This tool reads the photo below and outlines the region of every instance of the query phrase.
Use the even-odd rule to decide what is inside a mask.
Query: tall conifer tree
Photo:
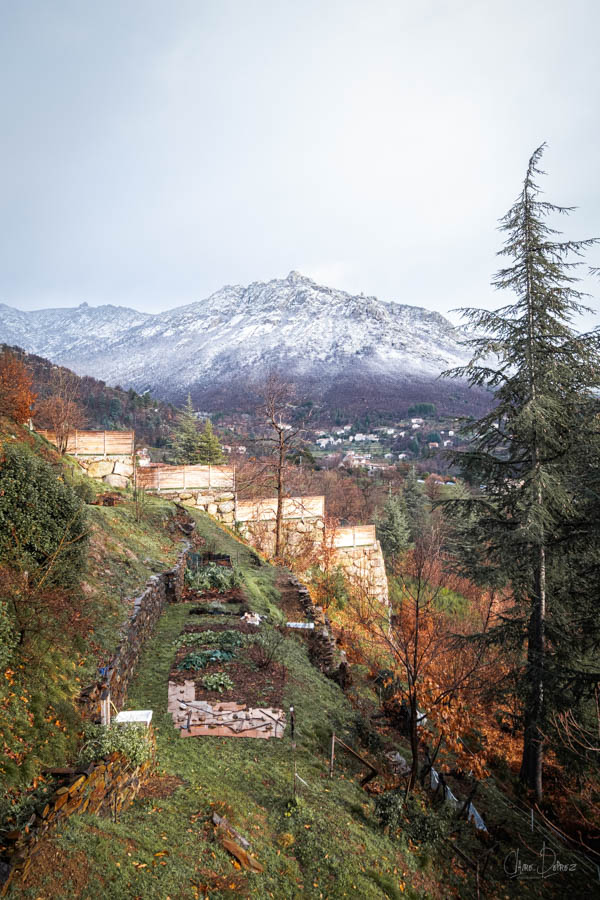
[[[582,293],[575,288],[577,259],[596,240],[564,241],[547,223],[548,216],[571,211],[542,200],[536,180],[544,145],[536,150],[529,161],[522,190],[500,225],[507,238],[500,254],[510,262],[494,276],[494,287],[515,292],[516,302],[495,311],[464,309],[476,337],[469,341],[475,352],[471,364],[447,374],[467,379],[473,385],[496,389],[494,410],[468,428],[473,436],[470,450],[453,455],[472,484],[482,485],[481,497],[455,502],[467,516],[471,542],[467,552],[470,573],[483,582],[509,585],[514,602],[513,612],[496,636],[523,644],[526,654],[522,682],[524,705],[521,778],[541,800],[544,738],[553,701],[549,664],[562,637],[554,624],[564,615],[565,592],[558,587],[565,535],[577,514],[579,483],[571,477],[570,467],[580,439],[585,407],[591,405],[599,383],[598,334],[577,335],[571,327],[573,316],[582,311]],[[548,644],[549,628],[554,644]]]
[[[217,465],[223,462],[224,458],[223,451],[218,438],[213,431],[210,419],[207,419],[200,437],[199,446],[199,462],[206,464],[212,464]]]
[[[177,465],[192,465],[201,463],[200,438],[197,419],[193,407],[190,393],[185,404],[178,414],[176,427],[171,442],[171,462]]]
[[[381,520],[377,526],[377,536],[380,541],[382,549],[386,556],[395,557],[406,550],[410,542],[410,531],[404,504],[402,497],[397,495],[392,495],[391,490],[384,506]]]

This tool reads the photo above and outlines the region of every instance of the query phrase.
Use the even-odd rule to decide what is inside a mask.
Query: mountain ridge
[[[316,398],[355,392],[367,384],[372,398],[378,383],[393,390],[412,383],[430,388],[443,370],[466,363],[469,355],[462,344],[463,334],[439,313],[396,301],[384,302],[373,296],[356,295],[320,284],[292,269],[286,278],[241,285],[226,285],[206,298],[160,313],[151,314],[112,304],[24,312],[0,305],[0,341],[45,356],[79,373],[179,401],[189,390],[198,403],[225,405],[228,387],[233,394],[271,368],[280,369]]]

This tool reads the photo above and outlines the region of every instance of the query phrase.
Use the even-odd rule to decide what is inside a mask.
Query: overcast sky
[[[154,312],[204,298],[222,285],[284,277],[293,268],[327,285],[447,312],[451,307],[499,305],[502,300],[489,286],[501,240],[496,224],[518,192],[530,152],[547,140],[544,187],[549,200],[579,207],[561,226],[569,237],[600,236],[600,51],[600,5],[597,0],[193,0],[18,0],[0,0],[0,210],[0,301],[23,309],[112,302]],[[590,303],[600,312],[600,283],[586,283],[596,296]],[[588,260],[600,266],[600,246]],[[600,324],[597,313],[586,324]]]

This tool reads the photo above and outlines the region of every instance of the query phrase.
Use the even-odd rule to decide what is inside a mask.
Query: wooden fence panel
[[[233,491],[235,487],[235,467],[201,465],[179,466],[165,466],[139,467],[138,472],[138,482],[142,488],[163,491],[223,489]]]
[[[133,431],[76,431],[69,435],[67,446],[67,453],[82,456],[88,455],[93,456],[132,455],[134,451],[134,443],[135,437]],[[47,430],[39,430],[38,433],[44,437],[51,443],[57,446],[57,438],[55,432]]]
[[[336,549],[366,546],[373,546],[376,542],[376,531],[374,525],[364,525],[360,526],[354,526],[340,527],[336,528],[334,538],[334,546]]]
[[[284,498],[283,505],[283,520],[323,518],[325,498],[321,496]],[[271,521],[276,519],[277,498],[268,498],[255,500],[237,501],[236,520],[242,522],[251,521]]]

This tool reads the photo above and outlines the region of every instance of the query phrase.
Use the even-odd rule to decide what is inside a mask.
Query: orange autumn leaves
[[[0,355],[0,415],[8,418],[20,424],[26,423],[31,414],[31,408],[37,395],[32,390],[32,377],[30,372],[23,362],[19,360],[15,354],[8,350],[4,350]]]

